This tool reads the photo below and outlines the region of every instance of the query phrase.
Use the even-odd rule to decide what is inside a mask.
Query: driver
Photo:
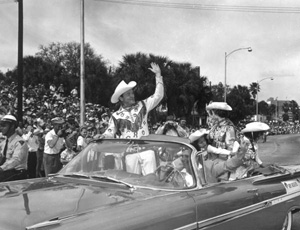
[[[27,179],[27,165],[28,151],[28,147],[23,138],[16,133],[16,130],[18,126],[17,120],[15,116],[9,114],[4,116],[0,121],[1,131],[4,136],[6,136],[5,140],[1,142],[0,147],[1,151],[0,158],[0,182],[16,180]]]

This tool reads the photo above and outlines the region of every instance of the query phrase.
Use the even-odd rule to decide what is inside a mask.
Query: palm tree
[[[197,67],[193,68],[190,63],[177,63],[170,60],[166,57],[151,55],[153,54],[148,55],[141,53],[136,53],[123,56],[123,59],[117,69],[114,78],[116,84],[123,80],[127,82],[134,80],[138,83],[136,89],[136,98],[139,100],[149,97],[154,91],[155,87],[155,81],[152,72],[148,69],[151,62],[155,62],[160,65],[165,87],[165,95],[162,102],[167,104],[168,110],[168,114],[175,114],[176,117],[184,116],[188,119],[191,115],[191,111],[196,101],[197,101],[197,109],[201,110],[201,109],[205,110],[205,104],[211,100],[211,94],[208,86],[207,85],[207,77],[199,77],[196,70]]]
[[[256,82],[254,82],[250,84],[250,89],[251,95],[252,95],[254,99],[256,99],[257,93],[260,92],[260,88],[258,83]]]

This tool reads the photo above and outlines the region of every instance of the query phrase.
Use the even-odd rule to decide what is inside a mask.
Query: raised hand
[[[151,68],[147,68],[157,75],[161,75],[161,70],[158,64],[154,63],[151,63]]]

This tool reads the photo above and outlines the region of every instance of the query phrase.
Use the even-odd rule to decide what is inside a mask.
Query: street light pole
[[[256,102],[256,121],[258,121],[258,95],[259,89],[258,89],[260,81],[261,83],[262,81],[267,79],[274,80],[274,78],[272,77],[267,77],[265,78],[264,78],[259,81],[257,79],[257,87]]]
[[[278,101],[277,100],[278,97],[276,97],[276,104],[275,111],[276,117],[275,115],[276,122],[278,120],[277,117],[278,117],[277,104]]]
[[[23,0],[18,0],[18,48],[18,65],[17,69],[18,77],[17,98],[18,102],[17,107],[17,113],[18,121],[21,123],[23,123]]]
[[[80,22],[80,38],[81,42],[80,49],[80,125],[83,126],[85,121],[85,65],[84,46],[85,39],[84,34],[84,0],[81,0],[80,3],[80,9],[81,13]]]
[[[226,83],[227,79],[227,58],[233,53],[238,51],[247,49],[249,51],[247,52],[252,52],[252,48],[251,47],[248,47],[244,48],[239,48],[234,50],[227,54],[227,52],[225,52],[225,68],[224,83],[224,102],[226,102],[227,88],[226,90],[227,86],[226,88],[227,81]]]

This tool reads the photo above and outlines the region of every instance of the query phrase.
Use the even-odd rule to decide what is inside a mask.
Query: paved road
[[[299,164],[300,166],[300,134],[294,134],[292,135],[280,135],[268,136],[267,141],[268,142],[263,143],[259,143],[259,155],[262,161],[266,163],[275,163],[281,165]]]
[[[266,143],[259,143],[259,156],[264,163],[275,163],[279,165],[284,165],[299,164],[300,168],[300,134],[295,134],[291,135],[282,135],[268,136]],[[292,230],[300,230],[300,212],[294,215],[294,223]]]

